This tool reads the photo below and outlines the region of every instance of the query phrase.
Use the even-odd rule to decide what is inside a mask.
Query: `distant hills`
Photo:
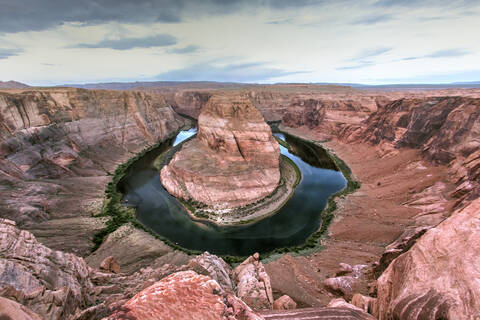
[[[72,84],[60,85],[63,87],[69,87],[85,89],[94,89],[117,90],[129,90],[141,88],[181,88],[181,87],[198,89],[205,88],[235,88],[247,86],[252,86],[252,84],[242,83],[225,82],[203,81],[154,81],[150,82],[120,82],[98,83],[76,84]]]
[[[61,85],[64,87],[68,87],[88,89],[126,90],[152,88],[165,88],[163,89],[174,88],[203,89],[219,88],[230,89],[257,86],[294,85],[342,86],[363,89],[408,90],[437,89],[460,88],[480,88],[480,81],[470,82],[459,82],[443,84],[397,84],[375,85],[369,85],[357,83],[329,83],[325,82],[319,83],[286,83],[266,84],[244,83],[225,82],[203,81],[195,81],[191,82],[185,81],[154,81],[150,82],[129,82],[125,83],[121,82],[100,83],[74,84]]]
[[[226,82],[204,81],[146,81],[140,82],[114,82],[100,83],[70,84],[60,85],[51,87],[66,87],[87,89],[122,90],[145,89],[159,89],[166,90],[183,88],[188,89],[239,89],[256,86],[281,86],[298,85],[321,86],[336,86],[349,87],[359,89],[394,90],[410,90],[464,88],[480,88],[480,81],[464,82],[458,82],[442,84],[396,84],[374,85],[369,85],[357,83],[332,83],[328,82],[310,83],[284,83],[266,84],[244,83]],[[30,88],[31,86],[15,81],[0,81],[0,89],[21,89]]]
[[[22,89],[31,87],[27,85],[19,82],[13,81],[5,81],[7,82],[0,81],[0,89]]]

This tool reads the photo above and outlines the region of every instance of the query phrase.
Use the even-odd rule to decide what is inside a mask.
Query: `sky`
[[[440,83],[480,81],[480,0],[135,0],[0,0],[0,81],[14,80],[33,85],[54,85],[72,83],[151,81],[216,81],[265,83],[298,82],[361,83],[367,84]]]

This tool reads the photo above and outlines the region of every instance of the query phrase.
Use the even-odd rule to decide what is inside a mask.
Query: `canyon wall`
[[[382,106],[365,121],[359,125],[346,125],[338,135],[348,142],[367,142],[374,145],[378,145],[389,152],[398,152],[403,148],[410,148],[419,149],[427,160],[440,164],[449,165],[452,178],[458,187],[452,195],[458,198],[468,197],[470,199],[474,199],[480,196],[480,99],[465,97],[430,97],[421,99],[400,99]]]
[[[92,246],[92,236],[103,227],[101,220],[91,217],[100,211],[105,187],[116,167],[147,146],[152,145],[177,131],[185,122],[172,110],[161,95],[151,95],[140,92],[100,91],[73,89],[46,89],[9,92],[0,92],[0,199],[1,217],[16,221],[19,226],[31,231],[43,242],[53,248],[76,252],[82,255],[89,253]]]

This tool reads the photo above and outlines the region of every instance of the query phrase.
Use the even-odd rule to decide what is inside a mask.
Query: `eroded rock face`
[[[269,276],[265,270],[264,266],[259,260],[259,255],[257,253],[248,258],[233,270],[233,279],[236,284],[236,293],[238,297],[255,310],[272,309],[274,300]]]
[[[14,222],[6,219],[0,219],[0,296],[16,301],[26,306],[36,313],[49,319],[66,319],[77,311],[86,307],[94,302],[94,288],[89,277],[89,269],[83,259],[71,254],[52,250],[40,244],[30,232],[17,229]]]
[[[224,290],[232,293],[234,289],[234,285],[232,281],[232,269],[223,259],[206,252],[201,255],[197,256],[189,261],[187,268],[201,274],[209,276],[219,284]]]
[[[465,207],[456,211],[447,219],[435,228],[430,229],[413,245],[411,249],[394,260],[378,280],[378,313],[380,319],[458,319],[475,319],[480,317],[480,307],[478,298],[480,294],[480,286],[474,279],[480,279],[480,273],[477,267],[480,254],[480,198]]]
[[[164,187],[174,196],[185,199],[192,199],[219,209],[231,208],[241,206],[257,201],[272,193],[278,184],[280,179],[279,159],[280,153],[279,147],[261,114],[253,105],[247,97],[240,95],[214,95],[203,108],[198,120],[198,133],[196,138],[186,143],[169,164],[161,170],[161,180]]]
[[[143,319],[141,320],[182,319],[237,319],[260,320],[262,318],[254,313],[251,309],[240,300],[231,294],[225,293],[217,282],[208,277],[203,275],[199,275],[193,271],[185,271],[173,274],[145,289],[140,292],[127,302],[117,311],[108,318],[111,319]]]
[[[406,147],[420,149],[427,159],[440,164],[449,164],[453,175],[457,177],[458,190],[452,194],[460,199],[468,195],[471,200],[480,195],[480,115],[478,111],[480,107],[480,98],[454,97],[434,97],[410,99],[400,99],[383,105],[361,125],[346,125],[339,134],[345,141],[362,141],[377,145],[384,149],[401,148]]]
[[[102,228],[104,224],[91,216],[100,211],[106,185],[112,179],[108,174],[115,171],[116,167],[147,146],[163,140],[182,127],[185,122],[169,106],[160,95],[132,92],[54,88],[48,89],[31,89],[0,92],[0,198],[0,217],[14,220],[18,226],[35,234],[38,240],[54,249],[70,251],[80,255],[89,255],[93,244],[90,238]]]

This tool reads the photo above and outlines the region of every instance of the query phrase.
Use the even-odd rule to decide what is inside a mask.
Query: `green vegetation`
[[[288,149],[290,149],[290,145],[287,142],[280,138],[275,136],[275,138],[280,145]]]
[[[100,214],[96,217],[109,217],[106,223],[106,227],[95,234],[93,239],[94,245],[93,252],[97,249],[108,235],[116,230],[123,225],[130,224],[150,234],[156,238],[161,240],[174,249],[179,250],[191,255],[201,254],[203,252],[186,249],[176,244],[165,238],[158,235],[149,228],[145,226],[136,220],[134,208],[126,207],[121,203],[122,193],[117,190],[117,185],[125,175],[132,164],[136,161],[155,149],[164,146],[168,146],[172,144],[177,133],[173,133],[164,140],[157,143],[143,150],[123,164],[119,165],[113,174],[112,179],[107,185],[105,192],[105,199]],[[167,151],[158,156],[165,160]]]

